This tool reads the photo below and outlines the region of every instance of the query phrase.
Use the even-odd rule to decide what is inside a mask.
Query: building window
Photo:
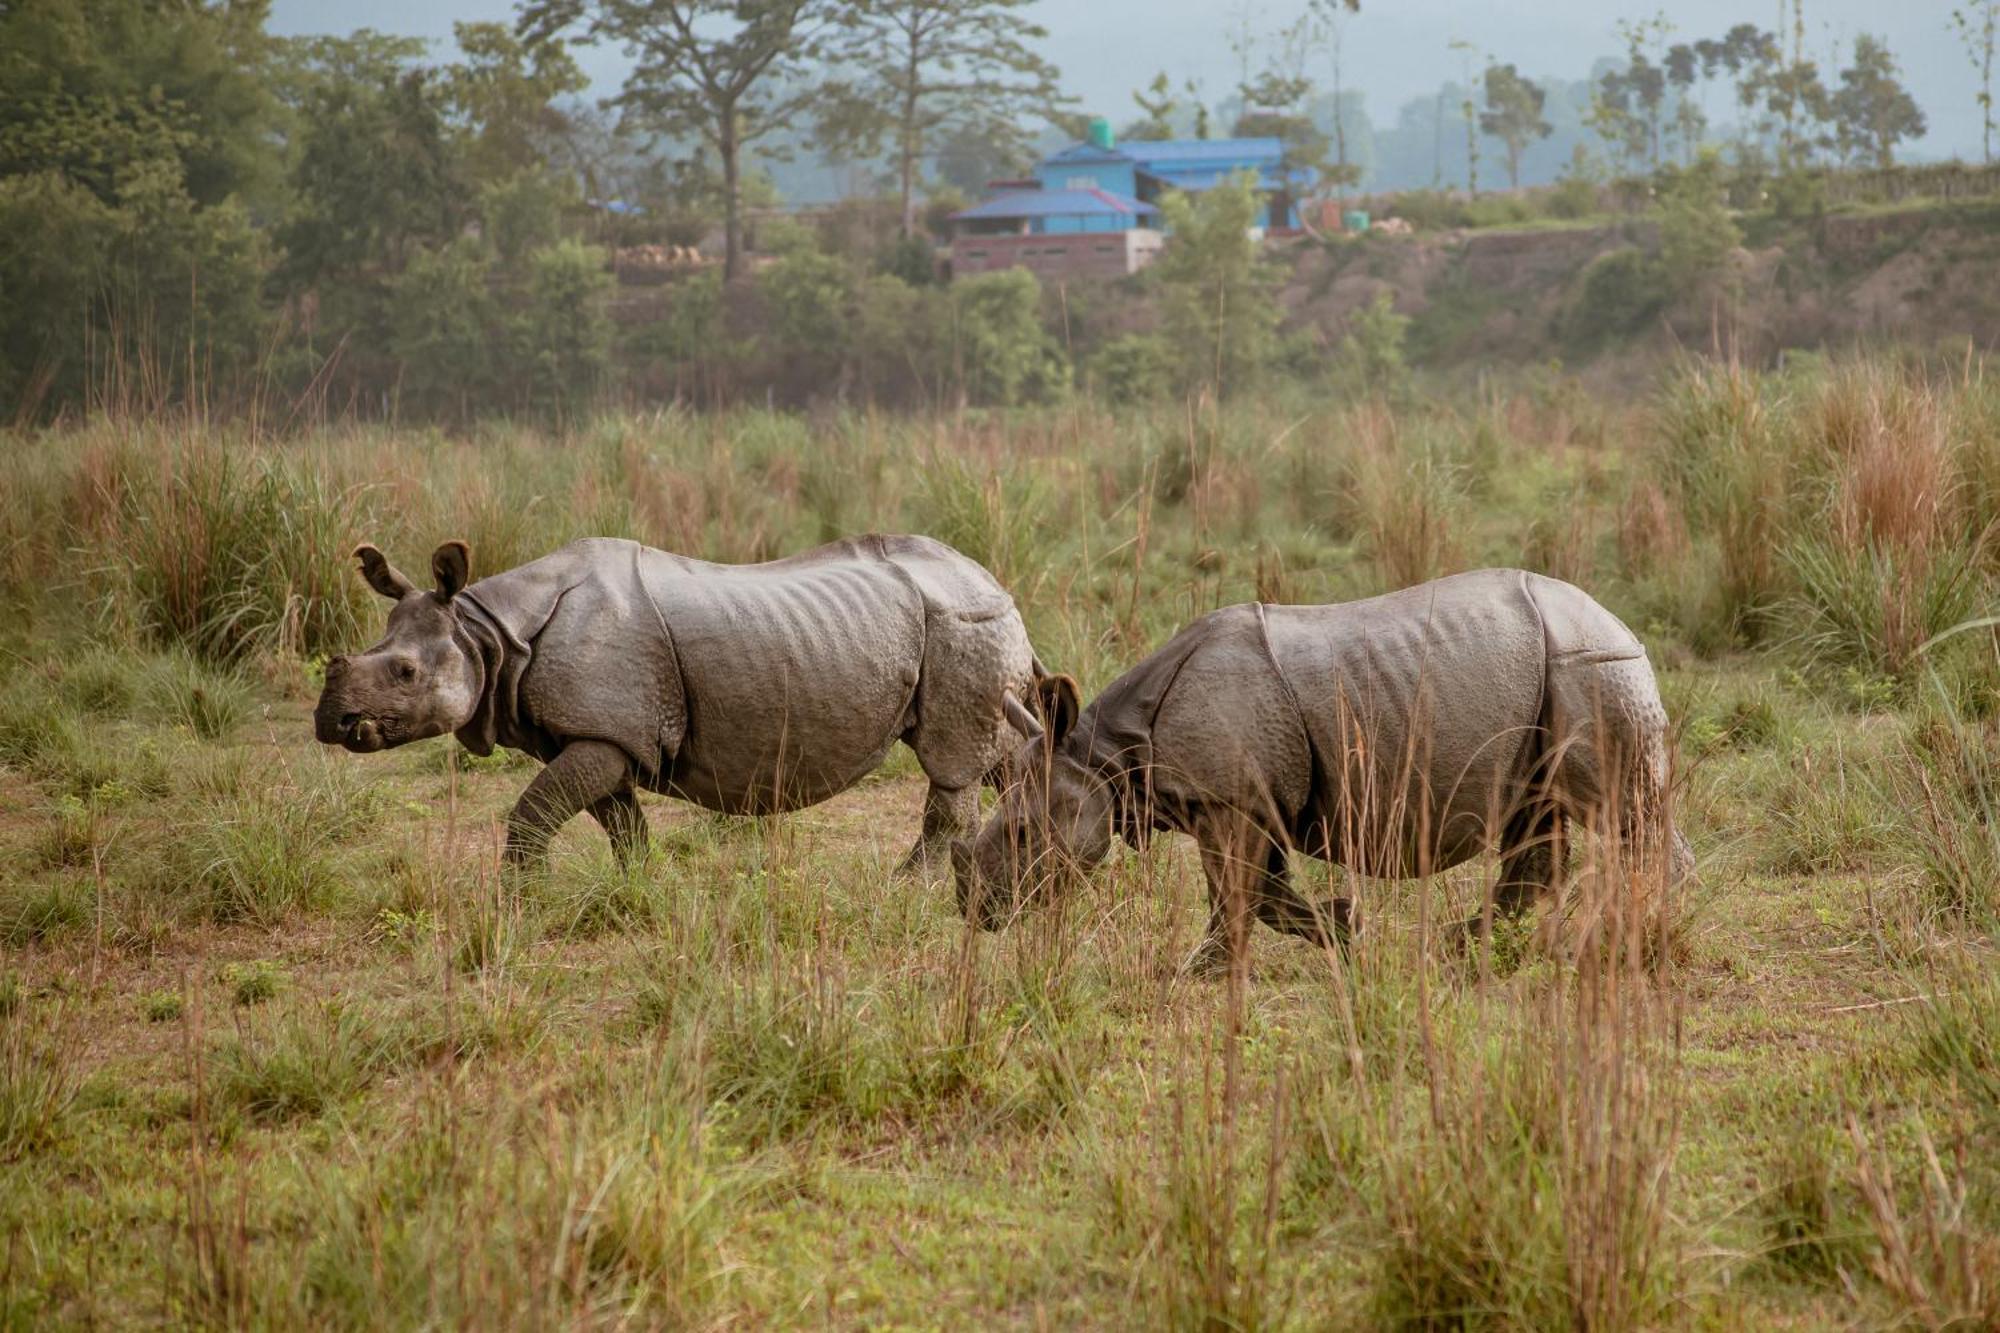
[[[1091,175],[1068,176],[1065,180],[1064,188],[1070,190],[1088,190],[1097,188],[1098,182],[1096,177]]]

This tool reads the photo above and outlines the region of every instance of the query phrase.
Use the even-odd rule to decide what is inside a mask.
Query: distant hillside
[[[1769,361],[1786,349],[1829,349],[1872,341],[2000,345],[2000,288],[1991,281],[2000,252],[2000,204],[1983,202],[1837,214],[1789,225],[1752,219],[1745,223],[1745,243],[1732,257],[1735,299],[1687,308],[1667,293],[1639,288],[1624,290],[1604,275],[1620,267],[1620,256],[1656,254],[1659,228],[1652,222],[1423,233],[1298,246],[1281,295],[1288,329],[1335,345],[1356,313],[1387,291],[1398,311],[1411,317],[1410,354],[1416,364],[1437,368],[1476,362],[1525,364],[1558,359],[1569,365],[1618,364],[1718,342],[1752,361]]]

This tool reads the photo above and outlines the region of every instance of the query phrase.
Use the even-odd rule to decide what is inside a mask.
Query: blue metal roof
[[[1066,190],[1010,191],[952,215],[953,220],[969,220],[1097,215],[1151,216],[1159,212],[1153,205],[1125,198],[1100,188]]]
[[[1059,163],[1067,165],[1086,163],[1123,162],[1134,160],[1133,156],[1120,147],[1102,148],[1087,142],[1079,142],[1066,147],[1045,160],[1044,165]]]
[[[1275,166],[1283,157],[1283,143],[1276,136],[1230,139],[1190,140],[1126,141],[1124,153],[1146,170],[1209,169],[1233,165],[1254,166]]]

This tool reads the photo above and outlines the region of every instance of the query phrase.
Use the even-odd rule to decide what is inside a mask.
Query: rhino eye
[[[414,664],[408,661],[398,662],[394,670],[396,678],[400,681],[405,682],[413,681],[418,673]]]

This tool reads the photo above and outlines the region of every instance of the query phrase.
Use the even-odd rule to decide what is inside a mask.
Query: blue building
[[[1215,187],[1243,171],[1255,173],[1262,202],[1255,226],[1285,228],[1296,224],[1296,199],[1314,183],[1315,172],[1284,169],[1282,142],[1276,138],[1115,142],[1106,121],[1093,121],[1089,138],[1045,158],[1030,180],[993,182],[988,199],[954,215],[953,270],[964,273],[1023,265],[1054,276],[1115,276],[1143,266],[1158,249],[1159,202],[1169,191],[1197,192]],[[1095,236],[1096,242],[1070,244],[1053,238]],[[1106,233],[1146,233],[1117,238]]]

